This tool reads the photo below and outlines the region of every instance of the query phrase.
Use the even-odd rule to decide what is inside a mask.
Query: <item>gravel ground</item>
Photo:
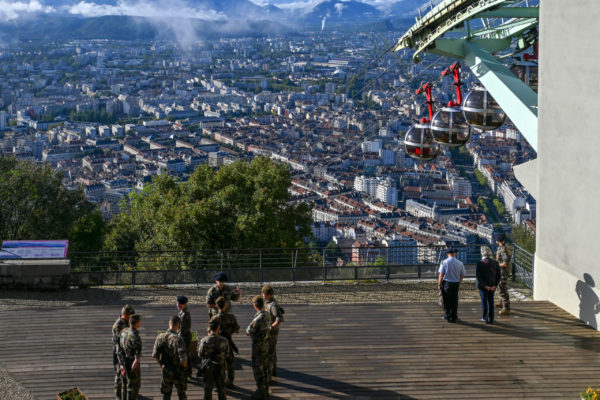
[[[128,303],[134,305],[173,304],[177,295],[184,294],[189,298],[191,303],[204,303],[208,285],[174,287],[98,288],[74,289],[63,291],[0,291],[0,310],[10,310],[28,308],[45,308],[92,305],[113,305],[121,306]],[[290,285],[289,283],[272,284],[279,302],[283,304],[324,304],[369,303],[426,302],[433,302],[437,300],[437,285],[435,281],[393,281],[389,283],[328,283],[324,285],[319,282]],[[479,301],[479,296],[473,280],[467,280],[461,286],[460,298],[461,302]],[[242,292],[241,303],[249,303],[254,295],[260,293],[260,285],[255,284],[240,285]],[[528,298],[532,295],[528,289],[511,283],[513,300],[519,302]]]
[[[6,311],[33,308],[48,308],[93,305],[114,305],[118,308],[127,303],[132,305],[173,304],[177,295],[183,294],[187,296],[191,303],[203,303],[209,285],[170,287],[102,288],[73,289],[65,291],[13,291],[9,290],[0,292],[0,311]],[[389,283],[328,283],[324,285],[319,282],[290,285],[289,283],[273,284],[278,301],[282,304],[324,304],[428,302],[437,302],[437,281],[393,281]],[[32,396],[0,365],[0,386],[3,400],[35,400]],[[461,285],[460,302],[479,301],[479,295],[473,280],[468,280]],[[528,301],[531,297],[531,290],[511,282],[511,301]],[[240,285],[242,292],[241,303],[250,303],[252,297],[260,292],[260,284]]]
[[[4,400],[35,400],[35,398],[19,383],[9,374],[7,370],[0,366],[0,390],[2,391],[1,398]]]

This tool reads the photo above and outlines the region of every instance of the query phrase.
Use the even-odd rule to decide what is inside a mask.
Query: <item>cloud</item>
[[[83,0],[67,9],[73,15],[81,15],[87,17],[96,17],[110,15],[120,15],[147,18],[157,30],[161,36],[174,37],[181,47],[187,49],[199,40],[195,24],[197,19],[214,22],[227,22],[227,16],[215,10],[195,7],[185,1],[179,0],[119,0],[116,5],[98,4]]]
[[[5,21],[13,20],[18,18],[24,14],[35,13],[41,13],[39,12],[47,13],[55,11],[54,7],[46,6],[42,5],[39,1],[35,0],[31,0],[28,2],[22,1],[0,0],[0,20]]]
[[[344,4],[340,3],[336,3],[334,6],[335,9],[338,15],[341,15],[343,10],[346,6]]]
[[[214,21],[224,21],[228,18],[223,14],[214,10],[194,7],[184,1],[178,0],[163,0],[159,1],[137,0],[119,0],[116,5],[102,4],[98,4],[84,0],[72,6],[68,9],[68,13],[80,15],[87,17],[95,17],[109,15],[121,15],[150,18],[163,18],[167,24],[169,22],[165,19],[173,18],[193,18]]]

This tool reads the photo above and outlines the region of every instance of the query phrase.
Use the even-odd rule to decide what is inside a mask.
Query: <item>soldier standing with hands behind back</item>
[[[499,245],[497,250],[496,259],[500,266],[501,274],[501,278],[499,286],[498,286],[501,303],[497,304],[498,307],[502,306],[502,308],[499,312],[499,315],[510,315],[510,300],[508,290],[507,281],[511,273],[511,251],[506,242],[506,235],[502,233],[496,238]]]
[[[169,329],[165,332],[158,335],[155,341],[152,356],[158,361],[162,368],[161,391],[163,395],[163,400],[171,400],[172,386],[175,385],[178,395],[179,400],[186,400],[187,381],[186,368],[188,363],[187,350],[183,339],[177,332],[180,327],[180,320],[179,316],[172,316],[169,321]]]
[[[240,287],[236,287],[235,290],[225,283],[227,280],[227,276],[224,272],[219,272],[214,275],[214,277],[216,284],[209,289],[206,298],[206,304],[209,311],[209,319],[218,314],[218,310],[216,304],[216,299],[220,297],[224,298],[226,302],[226,311],[231,312],[231,302],[239,300],[241,293]]]
[[[123,352],[120,346],[120,337],[122,330],[129,327],[129,317],[135,313],[134,309],[128,304],[122,308],[120,317],[114,322],[112,329],[113,351],[113,364],[115,372],[115,398],[118,400],[122,400],[122,395],[123,379],[118,360],[118,354]]]
[[[186,377],[191,376],[192,369],[192,365],[194,355],[191,354],[190,350],[192,338],[191,327],[191,315],[187,307],[188,300],[186,296],[181,295],[177,297],[177,308],[179,312],[178,315],[180,319],[180,327],[179,332],[185,344],[188,357],[188,362],[185,371]]]
[[[277,376],[277,358],[276,351],[279,329],[280,324],[284,321],[283,313],[284,313],[283,309],[274,298],[274,289],[269,285],[264,285],[261,290],[262,296],[266,303],[265,305],[266,311],[270,314],[271,320],[268,344],[268,364],[267,373],[269,383],[271,380],[272,376]]]
[[[130,318],[130,328],[122,331],[120,339],[120,344],[124,354],[125,362],[122,372],[125,376],[124,385],[127,389],[127,395],[124,400],[137,400],[137,398],[141,384],[141,365],[142,343],[138,330],[141,326],[141,322],[142,318],[140,314],[133,314]]]
[[[213,387],[216,385],[219,400],[226,400],[225,381],[225,373],[226,369],[225,360],[229,351],[229,345],[228,340],[218,334],[220,327],[220,318],[215,316],[208,322],[209,335],[203,338],[200,343],[198,352],[199,356],[202,360],[201,372],[203,373],[204,387],[204,400],[211,400]]]
[[[268,381],[268,375],[267,371],[268,365],[268,343],[271,320],[270,316],[264,309],[264,299],[260,296],[255,296],[252,300],[256,313],[252,321],[246,330],[246,335],[251,337],[252,341],[252,366],[255,380],[257,385],[257,389],[250,398],[260,400],[269,400]]]

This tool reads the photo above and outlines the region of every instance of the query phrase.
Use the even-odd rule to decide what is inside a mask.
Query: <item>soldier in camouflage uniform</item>
[[[497,250],[496,259],[501,268],[501,280],[498,287],[501,303],[497,304],[498,307],[502,306],[502,308],[499,312],[499,315],[510,315],[510,301],[507,284],[507,281],[511,273],[511,251],[505,240],[506,240],[506,234],[500,234],[497,239],[499,246]]]
[[[130,317],[130,328],[122,331],[120,338],[120,344],[123,349],[127,373],[124,379],[124,385],[127,389],[127,395],[124,400],[137,400],[137,398],[141,384],[141,368],[140,368],[142,349],[142,342],[138,331],[141,325],[141,314],[135,314]]]
[[[257,385],[257,389],[252,396],[252,399],[269,399],[268,376],[267,370],[268,368],[268,347],[269,333],[271,322],[270,314],[264,310],[264,299],[260,296],[255,296],[252,300],[256,313],[252,321],[246,330],[246,334],[252,338],[252,366],[255,380]]]
[[[179,330],[181,321],[179,316],[172,316],[169,321],[169,328],[166,332],[159,334],[155,341],[152,357],[158,360],[162,368],[161,392],[163,395],[163,400],[171,400],[172,386],[175,385],[179,400],[186,400],[187,378],[185,367],[187,366],[188,352],[183,339],[177,332]]]
[[[120,350],[120,335],[124,328],[129,328],[129,317],[135,313],[133,307],[127,304],[122,308],[120,317],[115,322],[112,327],[113,353],[113,365],[115,373],[115,380],[114,384],[115,390],[115,398],[118,400],[122,400],[122,393],[123,381],[122,376],[117,358],[117,354]]]
[[[226,274],[222,272],[217,272],[214,277],[216,284],[209,289],[206,298],[206,304],[209,311],[209,319],[218,314],[218,310],[216,304],[216,298],[223,297],[226,301],[226,311],[231,312],[231,302],[239,300],[242,291],[238,288],[233,289],[224,283],[227,282],[227,278]]]
[[[277,376],[276,367],[277,369],[277,358],[276,351],[279,329],[280,324],[284,321],[283,312],[283,308],[279,306],[274,297],[274,291],[272,287],[268,285],[264,285],[261,291],[262,296],[265,301],[265,307],[271,318],[271,322],[269,335],[268,346],[269,365],[267,370],[269,382],[270,382],[272,376]]]
[[[189,362],[186,367],[185,372],[187,377],[191,376],[192,370],[192,363],[195,357],[195,356],[190,353],[192,337],[191,326],[191,315],[187,307],[188,300],[186,296],[177,296],[177,308],[179,311],[178,315],[181,321],[179,333],[184,341],[188,354],[188,358]]]
[[[235,357],[234,352],[237,352],[237,348],[232,338],[232,334],[239,333],[240,327],[235,316],[231,313],[226,311],[226,302],[223,297],[219,297],[216,302],[219,312],[218,316],[220,325],[220,329],[219,334],[228,340],[229,344],[229,351],[226,358],[227,374],[227,387],[234,387],[235,371]]]
[[[226,400],[225,382],[226,364],[225,360],[229,351],[229,345],[228,341],[217,333],[220,327],[219,324],[220,319],[216,316],[210,319],[208,326],[209,330],[209,335],[203,338],[200,343],[198,354],[204,364],[210,360],[210,365],[203,371],[204,389],[204,400],[212,400],[212,388],[216,385],[219,400]]]

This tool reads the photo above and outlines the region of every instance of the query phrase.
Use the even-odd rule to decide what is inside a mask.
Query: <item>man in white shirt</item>
[[[452,248],[447,251],[448,256],[441,264],[439,269],[438,288],[442,291],[444,306],[444,319],[448,322],[453,323],[457,321],[457,314],[459,287],[464,278],[465,270],[463,263],[456,258],[457,250]]]

